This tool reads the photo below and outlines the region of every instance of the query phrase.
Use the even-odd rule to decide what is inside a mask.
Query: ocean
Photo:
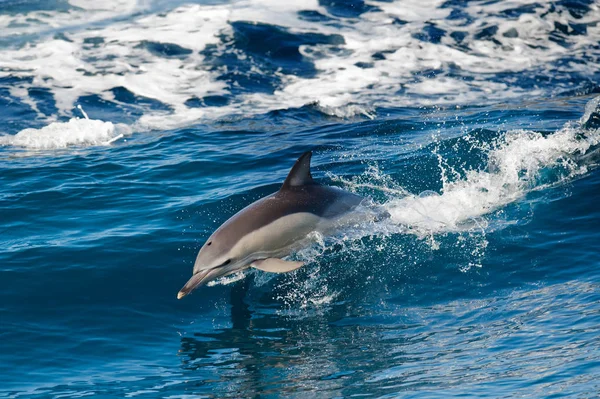
[[[129,0],[0,0],[0,398],[335,398],[358,397],[395,398],[590,398],[600,396],[600,6],[595,0],[379,0],[273,0],[203,1]],[[191,275],[197,251],[216,228],[246,205],[278,190],[297,157],[312,150],[312,176],[319,182],[359,194],[390,216],[352,225],[327,236],[312,233],[310,245],[291,255],[306,265],[293,273],[271,274],[252,269],[214,281],[179,301],[175,296]]]

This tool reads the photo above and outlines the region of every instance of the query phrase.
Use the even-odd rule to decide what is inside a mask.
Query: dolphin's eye
[[[231,263],[231,259],[229,259],[223,263],[223,266],[227,265]]]
[[[212,240],[211,242],[209,242],[208,241],[207,246],[210,246],[212,244]]]

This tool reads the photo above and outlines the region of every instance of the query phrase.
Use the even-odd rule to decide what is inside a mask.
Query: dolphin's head
[[[226,229],[221,228],[214,233],[206,242],[200,250],[196,259],[193,270],[193,275],[179,292],[176,298],[181,299],[198,287],[220,277],[244,269],[243,265],[240,265],[239,259],[232,253],[230,240],[227,239],[229,235]]]

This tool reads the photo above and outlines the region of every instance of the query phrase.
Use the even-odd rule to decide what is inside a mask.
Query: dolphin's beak
[[[187,295],[200,286],[223,275],[224,274],[222,269],[209,269],[200,271],[192,276],[184,286],[177,294],[177,299],[180,299]]]

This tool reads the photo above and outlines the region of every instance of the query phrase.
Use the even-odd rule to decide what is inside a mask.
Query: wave
[[[350,179],[334,175],[329,176],[337,184],[350,191],[362,194],[383,194],[383,200],[373,202],[358,211],[363,214],[362,222],[351,224],[329,238],[314,232],[311,245],[292,256],[296,260],[301,260],[313,266],[301,276],[281,279],[272,287],[273,276],[262,273],[254,276],[254,285],[258,287],[267,286],[279,293],[276,298],[290,304],[299,304],[303,307],[315,305],[326,305],[335,301],[343,294],[344,280],[356,278],[356,271],[337,268],[333,271],[327,271],[327,263],[355,264],[399,263],[386,261],[387,257],[399,257],[421,263],[423,251],[438,251],[459,258],[459,269],[464,272],[474,267],[481,267],[488,244],[487,235],[492,231],[523,222],[501,214],[504,207],[524,200],[529,194],[562,185],[584,175],[597,166],[596,156],[600,147],[600,129],[593,125],[600,114],[600,96],[588,102],[584,115],[577,121],[566,123],[561,129],[550,133],[518,129],[506,131],[491,141],[468,134],[453,140],[451,148],[465,148],[482,152],[484,160],[479,168],[472,163],[461,170],[442,156],[439,149],[442,143],[434,143],[429,149],[438,162],[441,189],[437,191],[426,190],[420,193],[413,193],[376,167],[371,165],[363,174]],[[214,284],[226,284],[238,281],[249,272]],[[379,218],[383,211],[389,213],[389,218]],[[375,262],[372,257],[381,257],[380,253],[387,253]],[[326,278],[333,273],[336,279]]]
[[[23,34],[55,22],[59,25],[45,34],[40,32],[25,43],[5,47],[0,64],[0,78],[21,78],[18,90],[10,82],[11,96],[35,109],[40,119],[49,116],[35,105],[44,101],[32,94],[36,89],[49,91],[59,116],[71,116],[75,104],[90,96],[120,109],[124,119],[133,105],[141,108],[132,130],[164,129],[189,125],[200,120],[214,120],[235,115],[253,115],[316,103],[325,114],[341,117],[362,115],[373,118],[380,107],[451,105],[499,102],[526,97],[546,97],[578,89],[595,91],[598,85],[587,86],[600,75],[600,8],[595,2],[583,2],[576,8],[562,2],[498,2],[457,4],[440,0],[342,3],[337,2],[244,0],[214,5],[181,5],[169,10],[154,11],[156,7],[123,0],[113,10],[95,9],[86,1],[72,1],[68,10],[36,11],[2,15],[1,26],[25,26]],[[106,20],[104,24],[76,25],[60,30],[76,13],[91,8],[95,17]],[[16,27],[4,31],[4,37],[12,37],[19,32]],[[125,15],[113,20],[111,15]]]
[[[600,140],[600,130],[597,123],[600,112],[600,96],[588,101],[584,114],[579,121],[566,123],[561,129],[551,133],[520,129],[509,130],[492,139],[477,136],[476,132],[469,133],[452,140],[450,157],[460,156],[458,148],[465,154],[478,152],[483,161],[469,163],[461,167],[453,164],[441,154],[440,147],[446,143],[436,142],[429,146],[430,156],[437,159],[441,187],[439,191],[428,190],[414,194],[373,165],[361,175],[349,180],[331,174],[332,180],[355,192],[383,193],[385,199],[381,205],[391,216],[390,221],[394,224],[406,227],[408,231],[421,236],[440,233],[457,232],[473,228],[485,231],[489,224],[483,217],[526,196],[530,192],[543,190],[563,183],[584,174],[595,165],[591,156],[596,154]]]

